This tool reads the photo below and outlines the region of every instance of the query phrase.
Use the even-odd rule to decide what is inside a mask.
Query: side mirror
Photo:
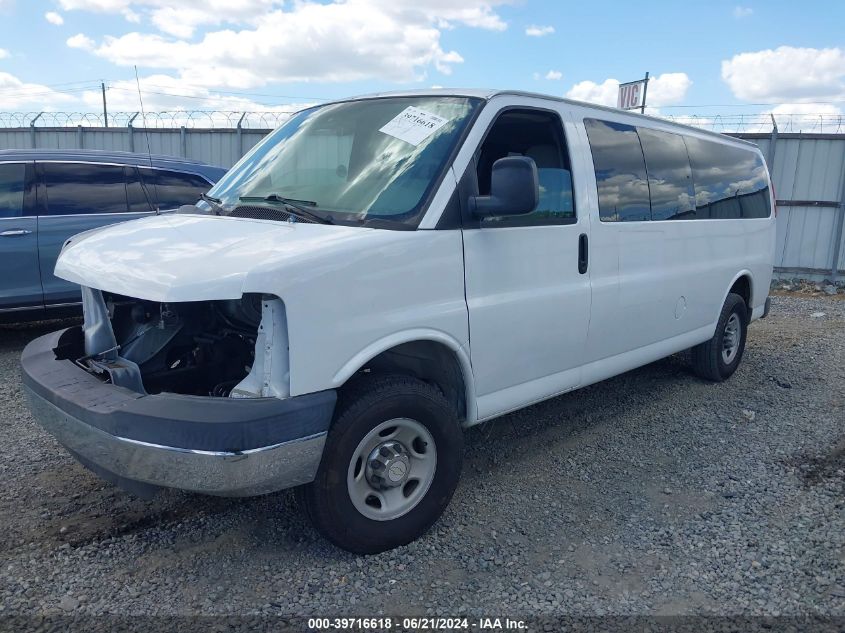
[[[539,188],[537,167],[533,159],[527,157],[515,156],[498,159],[493,165],[491,179],[491,194],[487,196],[473,196],[469,200],[470,211],[478,217],[521,215],[533,212],[539,201]]]

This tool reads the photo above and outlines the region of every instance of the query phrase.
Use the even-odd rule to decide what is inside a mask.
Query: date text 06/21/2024
[[[525,630],[527,626],[524,620],[494,617],[485,617],[474,619],[462,617],[413,617],[395,618],[385,617],[327,618],[309,618],[308,623],[309,630],[385,630],[396,629],[400,631],[431,630]]]

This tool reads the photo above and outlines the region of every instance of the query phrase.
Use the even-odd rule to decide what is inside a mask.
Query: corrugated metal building
[[[780,277],[796,277],[816,280],[834,277],[845,268],[845,249],[843,245],[843,218],[845,214],[845,134],[746,134],[741,136],[758,144],[768,161],[778,201],[778,243],[775,262]]]
[[[778,277],[817,280],[841,278],[845,272],[845,250],[843,228],[845,217],[845,134],[773,134],[735,134],[759,145],[769,162],[779,204],[776,268]],[[227,167],[232,165],[271,130],[267,129],[251,129],[239,126],[232,128],[201,128],[191,127],[138,129],[130,124],[124,127],[45,127],[37,126],[0,128],[0,148],[102,149],[146,152],[148,141],[151,152],[187,157]]]

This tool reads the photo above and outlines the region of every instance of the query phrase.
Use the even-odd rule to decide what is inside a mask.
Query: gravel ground
[[[752,326],[743,363],[735,376],[723,385],[706,384],[689,374],[682,354],[469,430],[463,479],[446,514],[428,535],[407,547],[372,557],[355,557],[330,546],[305,522],[290,492],[239,501],[166,491],[150,502],[137,499],[101,481],[80,466],[32,421],[21,395],[17,364],[24,343],[57,325],[0,326],[0,423],[6,448],[0,467],[0,614],[252,614],[357,615],[624,614],[845,615],[845,301],[840,297],[776,296],[770,318]]]

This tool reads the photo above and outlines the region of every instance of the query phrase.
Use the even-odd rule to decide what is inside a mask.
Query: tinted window
[[[136,213],[147,212],[151,212],[154,210],[140,179],[139,168],[132,166],[127,166],[124,168],[126,180],[127,198],[130,212]]]
[[[141,177],[146,187],[148,197],[152,203],[160,209],[173,209],[183,205],[196,203],[200,199],[200,194],[208,191],[213,186],[200,176],[175,171],[141,168]]]
[[[650,219],[649,192],[644,157],[636,129],[631,126],[614,122],[584,119],[592,155],[597,184],[600,216],[603,221],[641,221]]]
[[[685,141],[689,154],[695,186],[696,217],[719,219],[769,217],[770,205],[767,174],[762,158],[756,152],[693,137],[686,137]]]
[[[651,220],[682,219],[690,219],[695,217],[695,195],[690,165],[684,140],[680,135],[644,128],[637,128],[647,169],[651,206]]]
[[[574,223],[575,211],[573,200],[571,167],[560,121],[556,114],[529,110],[513,110],[501,114],[489,132],[479,152],[477,163],[477,175],[480,195],[490,195],[492,166],[498,159],[509,156],[525,156],[533,159],[537,167],[539,184],[539,204],[532,213],[520,216],[505,216],[486,218],[482,223],[498,226],[518,226]]]
[[[104,213],[120,213],[128,211],[123,167],[119,166],[81,163],[42,163],[47,191],[47,214],[52,215],[62,215]]]
[[[7,164],[0,164],[0,217],[17,217],[23,214],[25,187],[25,179],[26,165],[23,163],[9,163]]]

